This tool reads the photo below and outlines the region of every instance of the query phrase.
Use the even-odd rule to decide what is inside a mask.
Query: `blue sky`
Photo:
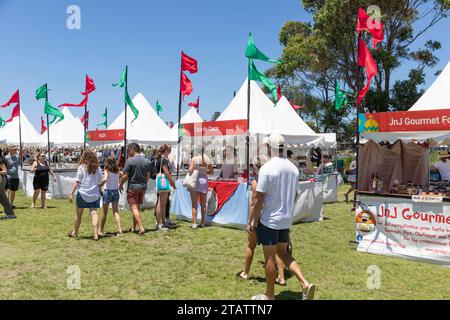
[[[201,116],[208,120],[215,111],[222,111],[230,101],[234,90],[238,90],[246,76],[247,63],[244,54],[249,31],[253,33],[258,47],[269,56],[279,57],[283,50],[277,39],[280,29],[287,20],[311,20],[310,16],[302,8],[299,0],[272,1],[268,0],[200,0],[182,1],[171,0],[159,1],[137,0],[118,1],[96,0],[0,0],[0,41],[2,49],[0,55],[0,99],[3,104],[18,87],[21,91],[22,109],[36,128],[39,128],[39,119],[43,112],[43,103],[34,101],[34,90],[47,81],[51,90],[49,98],[52,104],[57,105],[66,102],[78,103],[83,99],[79,93],[84,89],[84,75],[88,74],[96,81],[97,91],[91,94],[89,105],[91,112],[91,130],[99,122],[105,107],[109,109],[110,122],[123,110],[123,91],[110,85],[118,81],[124,65],[129,64],[129,91],[132,96],[141,91],[154,107],[157,98],[165,109],[160,116],[166,121],[176,120],[178,99],[180,51],[184,51],[199,60],[199,74],[190,76],[194,86],[194,94],[185,101],[195,101],[197,94],[201,96]],[[445,20],[422,37],[416,46],[431,38],[442,42],[443,48],[438,54],[441,60],[437,69],[442,69],[450,56],[450,44],[449,40],[450,19]],[[66,29],[67,7],[76,3],[81,9],[81,30],[70,30]],[[394,77],[405,77],[410,66],[406,63]],[[73,113],[81,118],[83,110],[72,108]],[[10,111],[1,110],[0,115],[6,118]],[[427,80],[429,86],[434,78],[431,72]],[[264,70],[264,63],[258,63],[259,69]]]

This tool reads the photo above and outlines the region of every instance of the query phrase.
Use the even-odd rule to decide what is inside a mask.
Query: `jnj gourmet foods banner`
[[[356,226],[358,246],[356,250],[371,253],[388,255],[403,256],[419,260],[424,260],[445,265],[450,265],[450,202],[430,203],[413,202],[407,199],[372,197],[359,195],[361,204],[356,213]]]
[[[450,109],[444,110],[417,111],[397,112],[391,112],[359,114],[359,128],[360,132],[403,132],[426,131],[446,131],[450,130]]]
[[[125,132],[122,128],[117,130],[103,130],[89,131],[88,134],[88,139],[91,141],[123,141]]]
[[[190,136],[220,136],[241,135],[245,135],[247,132],[247,120],[230,120],[228,121],[214,121],[191,124],[183,124],[183,134]]]

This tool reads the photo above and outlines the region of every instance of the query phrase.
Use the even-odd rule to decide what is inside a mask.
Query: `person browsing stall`
[[[439,171],[441,178],[442,181],[446,181],[444,180],[450,181],[450,156],[448,152],[449,151],[441,151],[439,154],[439,161],[433,164],[432,166],[432,170]]]

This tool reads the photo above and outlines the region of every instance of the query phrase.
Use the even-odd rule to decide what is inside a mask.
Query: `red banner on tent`
[[[450,109],[445,109],[443,110],[415,111],[396,112],[370,113],[359,115],[360,131],[363,132],[406,132],[429,131],[450,131]]]
[[[218,136],[241,135],[245,135],[247,132],[247,120],[230,120],[228,121],[214,121],[197,123],[183,124],[183,134],[190,136]]]
[[[103,130],[89,131],[88,134],[88,140],[91,141],[97,142],[108,141],[122,141],[124,140],[125,130],[121,129],[117,129],[119,130]]]

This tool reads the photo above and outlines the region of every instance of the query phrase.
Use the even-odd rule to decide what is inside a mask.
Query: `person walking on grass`
[[[252,211],[251,215],[254,217],[257,242],[262,245],[265,259],[266,287],[266,292],[252,297],[252,300],[275,300],[274,288],[277,273],[276,266],[276,254],[296,277],[300,283],[303,293],[302,300],[312,300],[315,292],[315,285],[308,282],[302,274],[299,266],[292,256],[288,252],[289,234],[293,221],[293,211],[299,183],[299,171],[289,160],[284,157],[284,138],[278,134],[273,134],[268,138],[269,155],[272,159],[262,166],[259,173],[256,194],[255,202],[251,209]]]
[[[49,186],[49,174],[53,177],[54,182],[56,182],[56,178],[49,164],[46,160],[45,154],[41,152],[38,152],[30,170],[31,173],[34,173],[33,184],[34,192],[33,197],[32,208],[36,208],[36,202],[40,192],[41,196],[41,206],[44,210],[46,207],[46,194],[48,190]]]
[[[245,250],[245,269],[237,274],[237,276],[247,281],[250,277],[250,269],[253,261],[254,253],[255,249],[257,245],[257,239],[254,227],[254,218],[252,214],[254,210],[250,209],[255,205],[256,195],[257,182],[258,174],[260,169],[268,160],[266,156],[260,155],[253,160],[254,174],[255,178],[252,182],[251,187],[251,194],[250,207],[248,219],[248,223],[246,229],[248,233],[248,241],[247,246]],[[284,269],[285,267],[283,261],[276,254],[276,264],[278,272],[278,276],[276,280],[277,283],[282,286],[286,286],[286,283],[284,275]]]
[[[76,203],[76,210],[74,228],[68,235],[72,238],[78,237],[79,230],[84,209],[90,210],[93,229],[93,240],[97,241],[99,237],[98,234],[98,210],[100,207],[100,192],[102,181],[102,173],[100,168],[98,159],[94,151],[87,149],[82,155],[77,173],[76,181],[73,186],[72,191],[69,197],[69,201],[72,203],[74,194],[77,190]]]
[[[163,144],[159,149],[156,157],[155,168],[155,173],[163,173],[172,188],[176,189],[174,180],[170,172],[170,162],[168,158],[171,152],[171,148],[168,144]],[[155,211],[156,213],[156,230],[168,230],[169,226],[166,219],[167,217],[167,204],[169,200],[170,190],[165,191],[160,191],[157,196],[157,202]]]
[[[213,174],[214,171],[212,166],[211,161],[208,156],[204,154],[204,148],[205,147],[201,146],[201,154],[193,157],[189,168],[189,173],[192,174],[196,169],[198,172],[197,184],[195,190],[187,190],[190,192],[192,208],[192,219],[193,221],[192,228],[195,229],[198,227],[197,221],[198,209],[198,198],[200,193],[201,218],[201,222],[200,226],[202,229],[205,225],[206,213],[206,203],[208,191],[208,174]]]
[[[16,193],[18,190],[20,182],[18,168],[19,170],[19,158],[17,154],[17,147],[11,146],[9,149],[9,154],[5,157],[6,161],[7,171],[7,181],[6,190],[8,191],[8,195],[9,201],[13,209],[17,209],[14,205],[15,197]]]
[[[3,155],[1,148],[0,151],[0,204],[3,206],[6,217],[2,219],[12,219],[16,218],[16,217],[10,203],[7,195],[5,191],[5,187],[7,182],[6,174],[7,175],[6,159]]]
[[[123,175],[119,187],[120,194],[124,192],[124,185],[128,180],[127,191],[127,200],[130,206],[133,216],[133,226],[130,231],[135,232],[139,228],[138,234],[142,236],[145,235],[145,229],[142,222],[140,207],[143,204],[145,193],[147,189],[147,183],[150,173],[150,161],[141,155],[141,147],[136,143],[131,143],[127,149],[128,158],[125,163],[123,171]]]
[[[119,182],[120,178],[118,162],[112,154],[106,160],[104,166],[104,174],[102,183],[102,187],[106,184],[105,189],[103,193],[103,213],[100,225],[99,236],[104,236],[104,231],[110,203],[112,206],[114,218],[117,226],[118,231],[117,235],[118,237],[123,236],[123,231],[122,227],[121,218],[119,214]]]

